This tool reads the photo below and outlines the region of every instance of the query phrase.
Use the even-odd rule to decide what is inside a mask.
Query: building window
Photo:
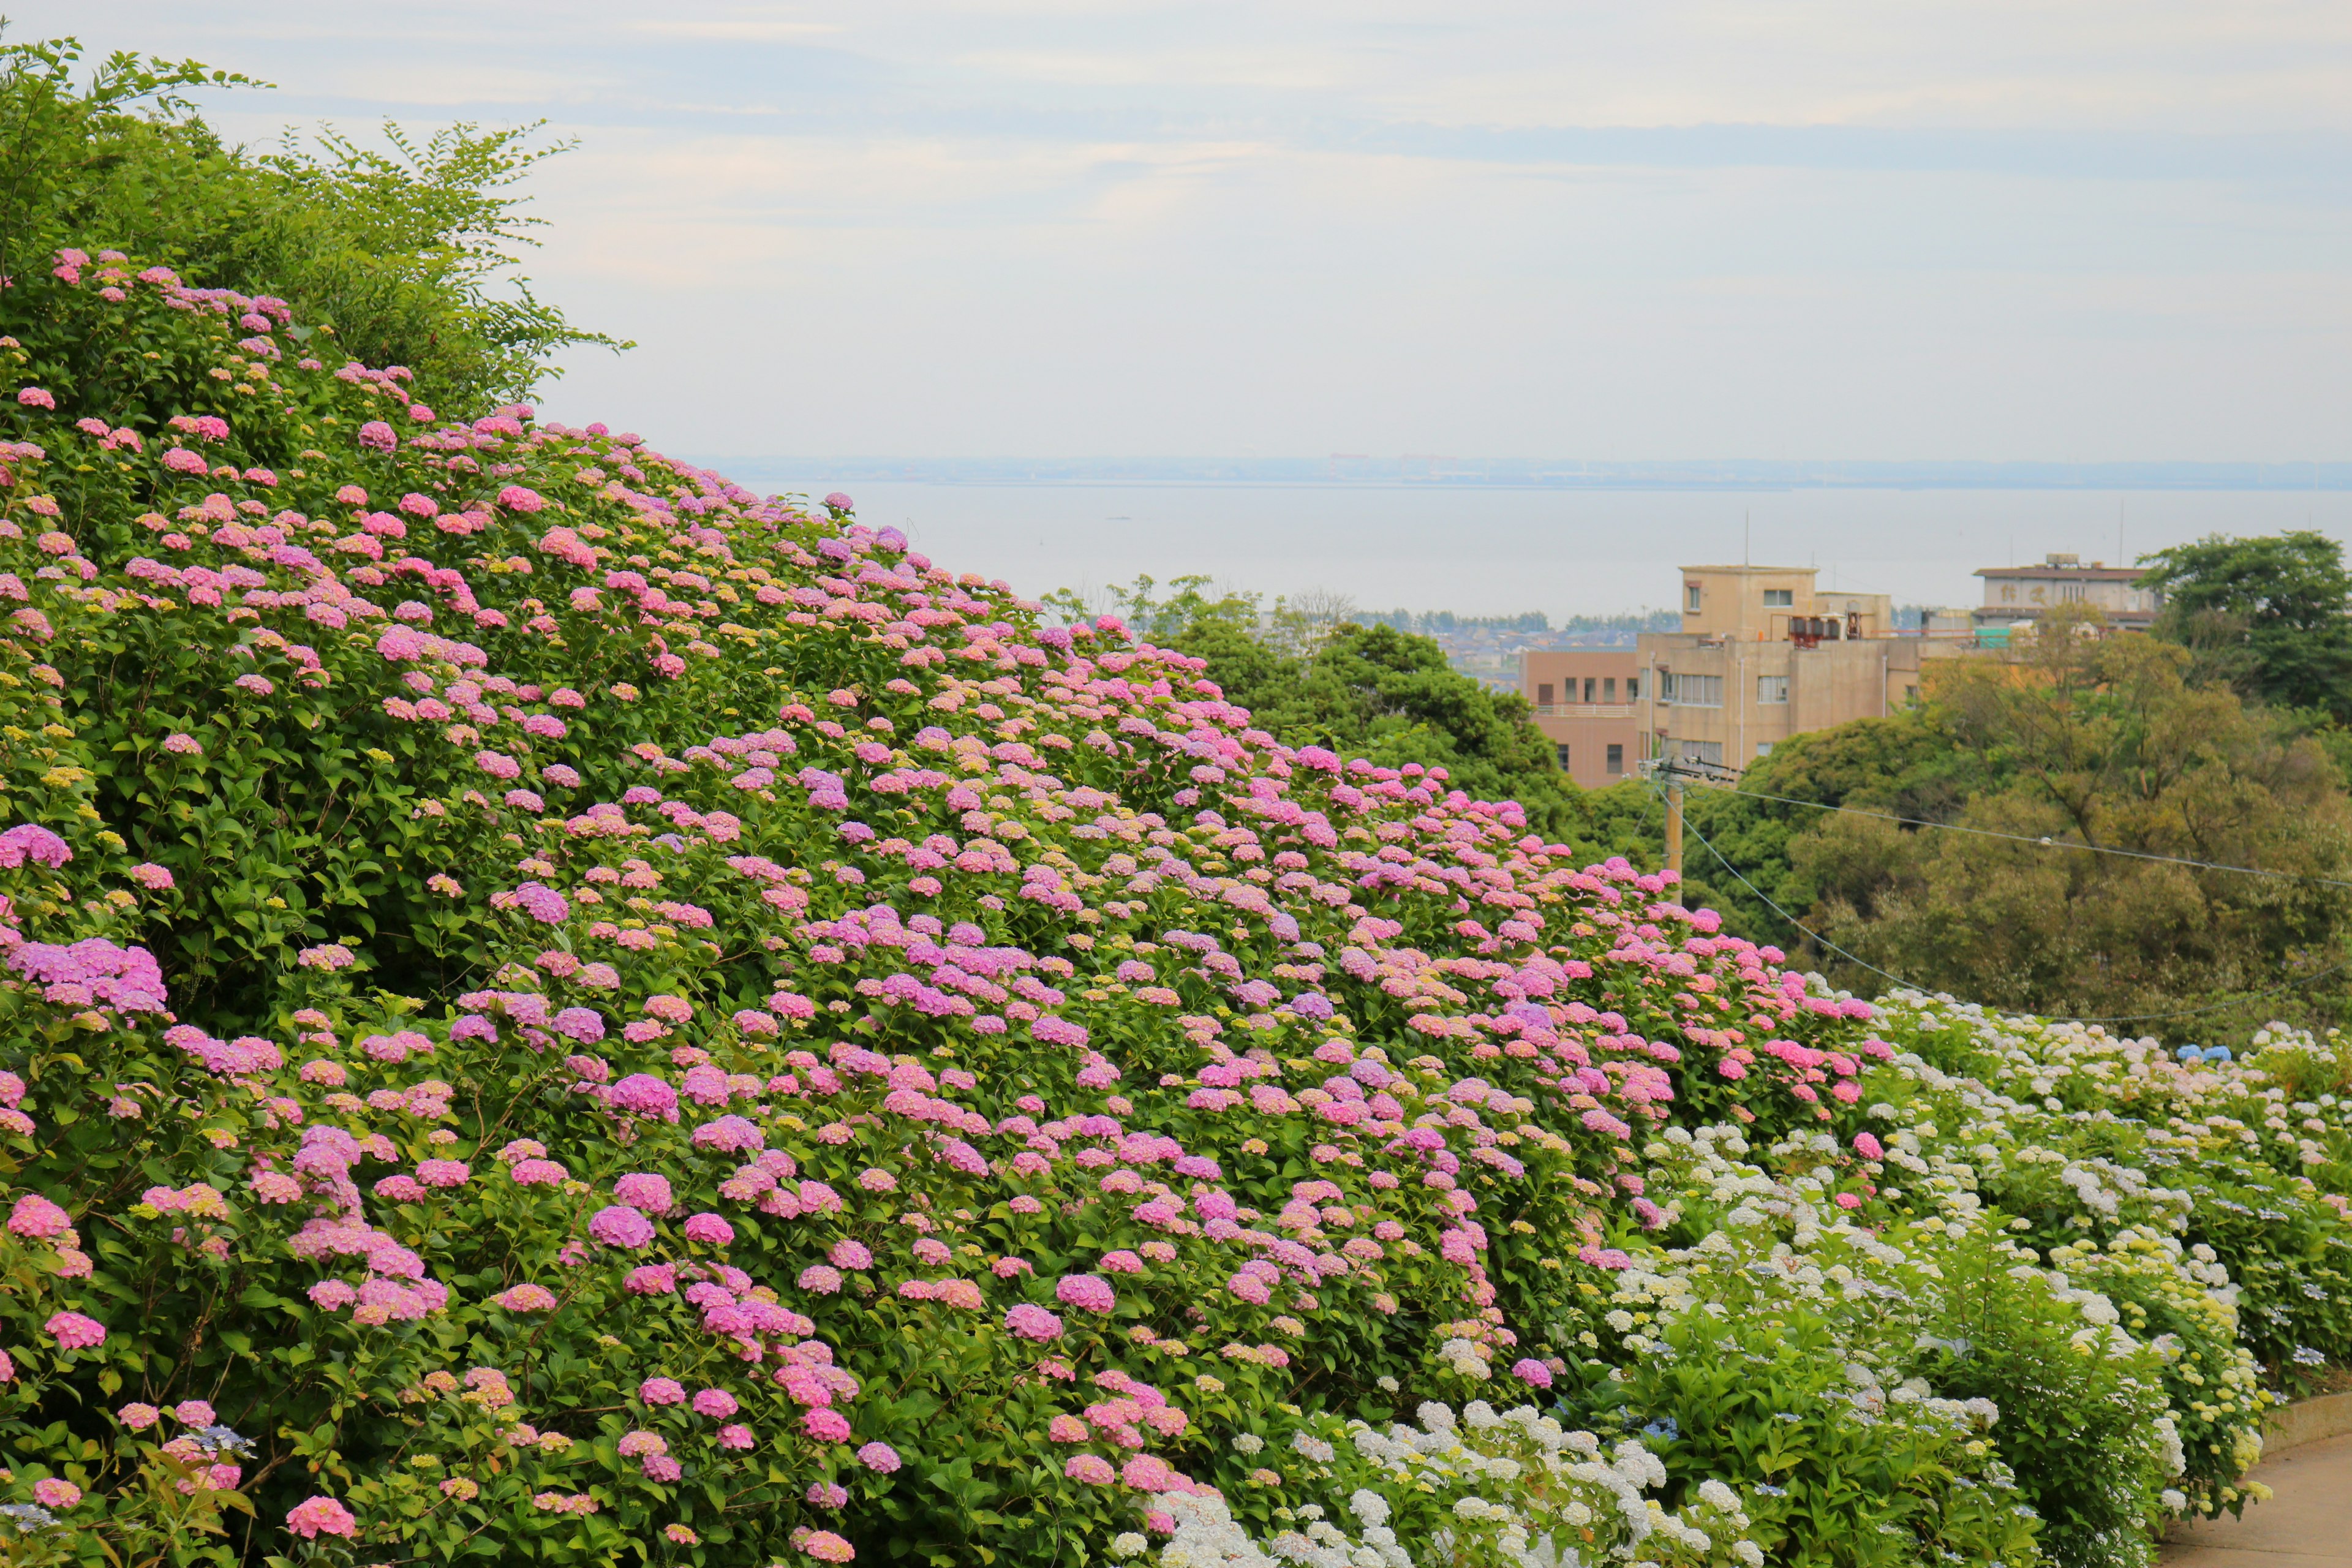
[[[1555,687],[1553,683],[1539,683],[1538,687],[1538,705],[1547,709],[1555,705]]]
[[[1789,700],[1789,677],[1785,675],[1765,675],[1757,678],[1757,700],[1759,704],[1786,704]]]
[[[1723,700],[1723,678],[1719,676],[1679,675],[1664,673],[1661,698],[1665,703],[1684,706],[1721,708]]]
[[[2003,584],[2001,587],[2000,601],[2005,604],[2014,604],[2016,595],[2016,588],[2014,584]]]
[[[1556,743],[1558,767],[1565,773],[1570,766],[1570,748],[1569,743]]]
[[[1687,584],[1685,589],[1687,613],[1697,613],[1701,607],[1701,587],[1696,584]]]
[[[1721,766],[1723,762],[1723,747],[1720,742],[1684,739],[1678,742],[1681,760]]]
[[[1595,700],[1595,678],[1584,678],[1582,685],[1582,701],[1589,705]]]
[[[1765,742],[1757,743],[1755,750],[1755,755],[1759,758],[1768,756],[1773,752],[1774,742]]]
[[[1793,608],[1793,589],[1763,589],[1763,604],[1768,608]]]
[[[2081,602],[2084,597],[2084,585],[2079,583],[2065,583],[2059,585],[2061,602]]]
[[[1606,746],[1606,773],[1612,776],[1620,775],[1623,773],[1623,747],[1622,743],[1611,743]]]
[[[1627,678],[1625,700],[1630,703],[1639,700],[1639,693],[1640,680],[1638,677]]]
[[[1617,682],[1615,678],[1602,678],[1602,701],[1613,704],[1616,700],[1616,688]]]

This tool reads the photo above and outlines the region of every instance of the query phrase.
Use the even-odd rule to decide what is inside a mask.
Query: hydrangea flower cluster
[[[236,1491],[278,1541],[335,1539],[371,1562],[492,1550],[847,1562],[907,1539],[940,1560],[1342,1561],[1547,1561],[1609,1541],[1647,1561],[1729,1563],[1774,1548],[1824,1466],[1885,1470],[1853,1526],[2030,1563],[2039,1454],[1924,1279],[1981,1262],[1991,1300],[2082,1364],[2084,1406],[2138,1423],[2108,1458],[2130,1526],[2236,1501],[2257,1412],[2283,1378],[2257,1320],[2326,1361],[2352,1347],[2335,1287],[2288,1301],[2345,1237],[2341,1088],[2273,1090],[2263,1070],[1905,1000],[1882,1014],[1677,903],[1670,879],[1547,842],[1444,774],[1281,745],[1187,658],[1102,623],[1055,626],[1008,585],[939,567],[833,496],[818,510],[748,492],[628,436],[509,408],[461,422],[417,406],[399,369],[330,363],[277,302],[204,290],[104,250],[21,287],[75,332],[164,344],[173,407],[0,342],[22,384],[0,458],[1,1134],[13,1162],[0,1268],[0,1415],[21,1487],[76,1487],[75,1527],[110,1542],[204,1535]],[[1791,1442],[1701,1451],[1683,1372],[1702,1362],[1756,1389],[1786,1373]],[[65,1410],[119,1407],[111,1447],[48,1447]],[[195,1402],[207,1422],[159,1443],[159,1410]],[[214,1409],[256,1440],[207,1438]]]

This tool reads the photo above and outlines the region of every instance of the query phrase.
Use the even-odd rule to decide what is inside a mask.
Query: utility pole
[[[1674,771],[1670,762],[1666,773],[1666,812],[1664,826],[1664,842],[1666,868],[1679,879],[1683,870],[1684,850],[1684,789],[1679,773]]]

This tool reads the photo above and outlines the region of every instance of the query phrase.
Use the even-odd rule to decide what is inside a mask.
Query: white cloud
[[[531,260],[541,297],[646,346],[622,363],[585,354],[556,401],[699,450],[973,453],[1432,451],[1592,456],[2338,457],[2352,428],[2352,310],[2343,259],[2352,229],[2352,7],[2308,1],[2087,0],[1741,0],[1289,1],[877,0],[817,5],[412,0],[395,13],[346,0],[247,0],[217,16],[153,0],[18,0],[15,37],[79,28],[91,44],[210,58],[286,84],[226,110],[239,135],[290,119],[548,119],[583,146],[534,178],[550,246]]]

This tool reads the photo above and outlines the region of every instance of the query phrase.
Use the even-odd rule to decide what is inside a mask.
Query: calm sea
[[[1374,485],[847,483],[822,473],[735,462],[723,471],[761,493],[851,491],[862,521],[898,526],[942,566],[1005,579],[1025,595],[1195,574],[1268,595],[1321,590],[1349,595],[1360,606],[1493,615],[1540,610],[1557,618],[1674,604],[1678,565],[1717,563],[1819,565],[1822,586],[1887,593],[1899,604],[1980,604],[1977,568],[2035,562],[2053,551],[2108,563],[2214,532],[2251,534],[2308,527],[2352,541],[2352,491],[2005,489],[1595,490]]]

